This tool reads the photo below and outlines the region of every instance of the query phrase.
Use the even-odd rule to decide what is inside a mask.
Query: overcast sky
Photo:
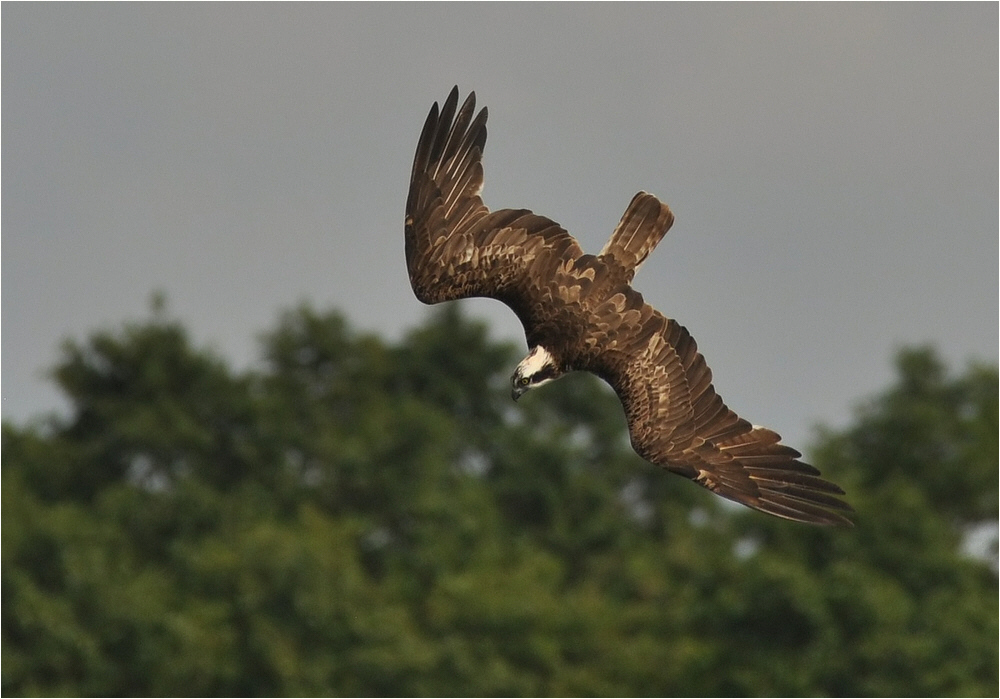
[[[677,222],[633,283],[651,304],[689,328],[714,372],[717,389],[733,409],[802,448],[816,422],[843,426],[853,405],[892,381],[891,357],[900,346],[932,342],[957,369],[973,358],[996,362],[998,346],[998,4],[633,5],[61,4],[4,4],[2,10],[3,149],[2,278],[2,415],[18,423],[63,405],[44,371],[57,361],[59,342],[146,316],[151,291],[160,289],[195,341],[244,368],[258,357],[257,335],[274,327],[279,312],[303,301],[343,311],[355,327],[396,339],[428,315],[409,288],[403,261],[403,210],[412,156],[426,112],[456,84],[491,109],[484,198],[491,208],[528,207],[563,224],[590,253],[599,251],[635,191],[650,190],[672,206]],[[466,301],[469,312],[489,320],[496,337],[524,342],[517,319],[497,301]]]

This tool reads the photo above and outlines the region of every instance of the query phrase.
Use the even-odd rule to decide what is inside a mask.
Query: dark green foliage
[[[69,417],[23,427],[3,425],[3,692],[7,695],[901,695],[996,695],[998,625],[996,551],[969,553],[967,543],[997,524],[997,371],[980,365],[952,377],[931,349],[904,350],[897,358],[897,383],[858,411],[853,427],[820,434],[812,459],[832,480],[844,484],[857,511],[854,530],[810,528],[739,509],[641,461],[629,449],[621,408],[612,392],[592,376],[573,375],[511,404],[507,379],[519,356],[449,304],[396,345],[351,331],[341,317],[304,308],[288,313],[264,339],[261,368],[238,375],[212,354],[191,347],[182,328],[157,310],[149,321],[67,345],[54,377],[73,405]]]

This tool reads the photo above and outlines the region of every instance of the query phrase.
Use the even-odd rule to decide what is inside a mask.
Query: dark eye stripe
[[[531,377],[533,382],[537,382],[548,378],[552,378],[556,372],[554,366],[548,365],[537,372]]]

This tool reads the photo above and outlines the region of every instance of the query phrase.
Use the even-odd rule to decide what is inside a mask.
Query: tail
[[[668,206],[662,203],[653,195],[640,191],[632,200],[618,225],[600,254],[614,259],[625,269],[630,281],[638,268],[663,237],[672,225],[674,218]]]

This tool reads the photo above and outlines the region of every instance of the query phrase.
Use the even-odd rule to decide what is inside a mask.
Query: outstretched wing
[[[747,506],[786,519],[819,524],[851,525],[842,513],[853,509],[837,497],[844,492],[836,485],[819,477],[819,470],[799,460],[800,453],[781,443],[778,433],[751,424],[726,407],[711,385],[711,372],[687,329],[645,304],[639,294],[631,289],[614,297],[599,313],[599,343],[608,349],[593,360],[593,370],[611,383],[624,406],[633,447],[644,459],[686,477],[724,497]]]
[[[405,231],[405,251],[411,286],[420,301],[432,303],[473,296],[497,298],[512,308],[527,328],[534,309],[540,305],[559,264],[579,258],[583,253],[574,239],[556,223],[531,211],[506,209],[490,212],[479,197],[483,183],[482,153],[486,140],[487,109],[483,108],[475,117],[475,93],[471,93],[457,112],[458,90],[455,86],[439,111],[435,102],[424,125],[415,154],[406,208]]]

